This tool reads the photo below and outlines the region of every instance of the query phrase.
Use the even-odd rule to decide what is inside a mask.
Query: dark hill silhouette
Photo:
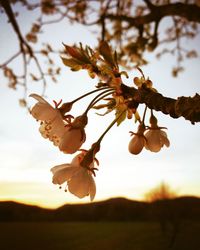
[[[67,204],[56,209],[46,209],[35,206],[26,205],[14,202],[0,202],[0,221],[71,221],[152,221],[159,220],[161,216],[167,219],[178,218],[182,220],[200,220],[200,198],[194,197],[182,197],[170,200],[162,200],[151,203],[135,201],[122,198],[115,198],[99,202],[83,204]]]
[[[28,205],[11,201],[2,201],[4,202],[0,202],[0,221],[26,221],[45,220],[49,220],[51,216],[52,212],[52,211],[48,209],[44,209],[40,207],[36,206]]]

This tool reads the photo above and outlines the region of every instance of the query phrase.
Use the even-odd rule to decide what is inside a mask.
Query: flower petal
[[[52,168],[51,170],[54,174],[52,180],[53,184],[58,184],[60,185],[67,181],[71,179],[74,174],[78,171],[78,168],[76,167],[74,167],[69,164],[61,164],[63,165],[59,165]]]
[[[141,152],[145,144],[145,140],[144,136],[136,135],[131,139],[131,140],[129,144],[129,147],[128,148],[130,153],[137,155],[138,154]]]
[[[70,154],[72,154],[76,152],[81,146],[85,140],[85,134],[84,130],[78,129],[70,129],[64,134],[59,145],[59,149],[65,153]]]
[[[145,147],[146,149],[151,151],[152,152],[159,152],[162,147],[162,145],[160,139],[160,130],[149,130],[146,134],[145,132],[145,136],[147,140],[147,141],[145,145]]]
[[[50,104],[46,103],[41,103],[39,102],[35,104],[31,110],[31,114],[35,119],[43,121],[47,120],[51,120],[55,118],[54,117],[58,114],[59,110],[54,109]]]
[[[83,158],[85,153],[81,153],[77,154],[73,159],[72,158],[71,165],[76,166],[80,166],[81,168],[80,163],[80,162]]]
[[[64,134],[67,129],[65,126],[65,125],[60,114],[59,114],[51,121],[43,121],[40,126],[39,129],[39,130],[41,134],[44,138],[47,138],[54,143],[55,146],[58,146],[60,143],[61,138],[63,134]]]
[[[30,93],[29,97],[33,97],[35,99],[39,102],[41,103],[45,103],[48,104],[48,102],[41,96],[37,94],[33,94],[35,93],[31,94]]]
[[[93,177],[90,175],[89,179],[90,177],[89,183],[90,181],[89,188],[90,199],[92,202],[96,194],[96,185]]]
[[[90,185],[90,177],[86,169],[82,168],[72,176],[74,177],[72,178],[68,181],[68,190],[73,194],[79,198],[82,198],[89,195]]]
[[[56,116],[51,122],[52,129],[50,133],[50,135],[57,135],[59,137],[63,136],[63,135],[68,129],[69,128],[65,127],[65,123],[64,123],[61,115],[59,111],[58,112]]]
[[[164,131],[160,131],[160,135],[163,146],[164,144],[167,148],[168,147],[170,146],[170,142],[167,137],[167,133]]]
[[[54,174],[58,171],[62,169],[66,168],[70,166],[70,164],[60,164],[62,165],[58,165],[51,168],[50,171]]]

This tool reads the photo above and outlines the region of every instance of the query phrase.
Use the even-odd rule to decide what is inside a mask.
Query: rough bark
[[[175,99],[163,96],[162,94],[155,92],[152,90],[148,88],[141,88],[137,89],[133,87],[129,87],[125,85],[122,85],[122,88],[123,94],[126,98],[128,97],[132,98],[135,102],[140,103],[146,104],[148,108],[158,111],[160,111],[165,114],[169,115],[173,118],[176,118],[183,117],[187,120],[188,120],[193,124],[196,122],[200,122],[200,95],[198,94],[192,97],[186,97],[182,96]]]

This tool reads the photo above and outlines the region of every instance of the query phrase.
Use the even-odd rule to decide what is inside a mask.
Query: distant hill
[[[0,202],[0,222],[11,221],[154,221],[163,218],[170,220],[176,218],[187,220],[200,220],[200,198],[192,197],[181,197],[175,199],[158,201],[153,203],[141,202],[130,200],[123,198],[115,198],[99,202],[83,204],[67,204],[56,209],[46,209],[35,206],[26,205],[14,202]]]

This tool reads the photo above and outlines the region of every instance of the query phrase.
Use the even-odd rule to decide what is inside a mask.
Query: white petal
[[[81,129],[72,129],[68,131],[63,135],[63,136],[60,143],[59,148],[59,149],[65,153],[70,154],[72,154],[76,152],[81,146],[85,140],[85,132],[80,130]]]
[[[94,180],[92,176],[90,176],[90,178],[89,183],[90,181],[89,188],[90,199],[92,202],[96,194],[96,185]]]
[[[76,166],[80,166],[80,160],[82,160],[84,155],[84,153],[80,153],[78,154],[72,159],[71,164],[71,165]]]
[[[41,134],[44,138],[48,138],[51,142],[52,141],[55,146],[58,146],[60,143],[62,135],[64,134],[67,129],[65,126],[65,125],[60,114],[58,114],[53,121],[43,121],[41,124],[39,128],[39,130]]]
[[[70,166],[70,164],[60,164],[62,165],[58,165],[51,168],[50,171],[54,174],[58,171],[62,169],[66,168]]]
[[[59,111],[53,108],[50,104],[46,103],[43,103],[40,102],[36,103],[33,107],[31,111],[31,114],[35,119],[43,121],[46,120],[50,120],[54,119],[57,114]]]
[[[164,144],[167,148],[168,147],[170,146],[170,142],[167,137],[167,133],[164,131],[160,131],[160,135],[163,146]]]
[[[73,175],[73,176],[68,182],[68,190],[73,194],[79,198],[82,198],[89,195],[90,181],[90,177],[86,169],[82,168],[77,172]]]
[[[147,140],[147,141],[145,145],[145,148],[151,151],[152,152],[159,152],[162,147],[162,145],[160,139],[160,131],[158,130],[149,130],[146,134],[145,132],[145,136]]]
[[[30,94],[29,97],[32,97],[38,101],[38,102],[43,103],[48,103],[43,97],[37,94]]]
[[[62,164],[67,166],[59,166],[60,169],[57,169],[55,172],[55,169],[50,170],[53,172],[54,170],[54,174],[52,180],[52,181],[54,184],[58,184],[60,185],[67,181],[71,179],[74,174],[78,171],[78,168],[67,164]]]
[[[49,138],[49,130],[46,128],[50,125],[48,123],[44,122],[42,122],[39,128],[39,131],[41,134],[45,139]]]
[[[65,127],[65,125],[63,121],[62,117],[59,111],[58,111],[57,115],[55,117],[51,122],[52,130],[50,131],[50,135],[55,135],[59,137],[63,136],[63,135],[68,129],[69,128]]]

